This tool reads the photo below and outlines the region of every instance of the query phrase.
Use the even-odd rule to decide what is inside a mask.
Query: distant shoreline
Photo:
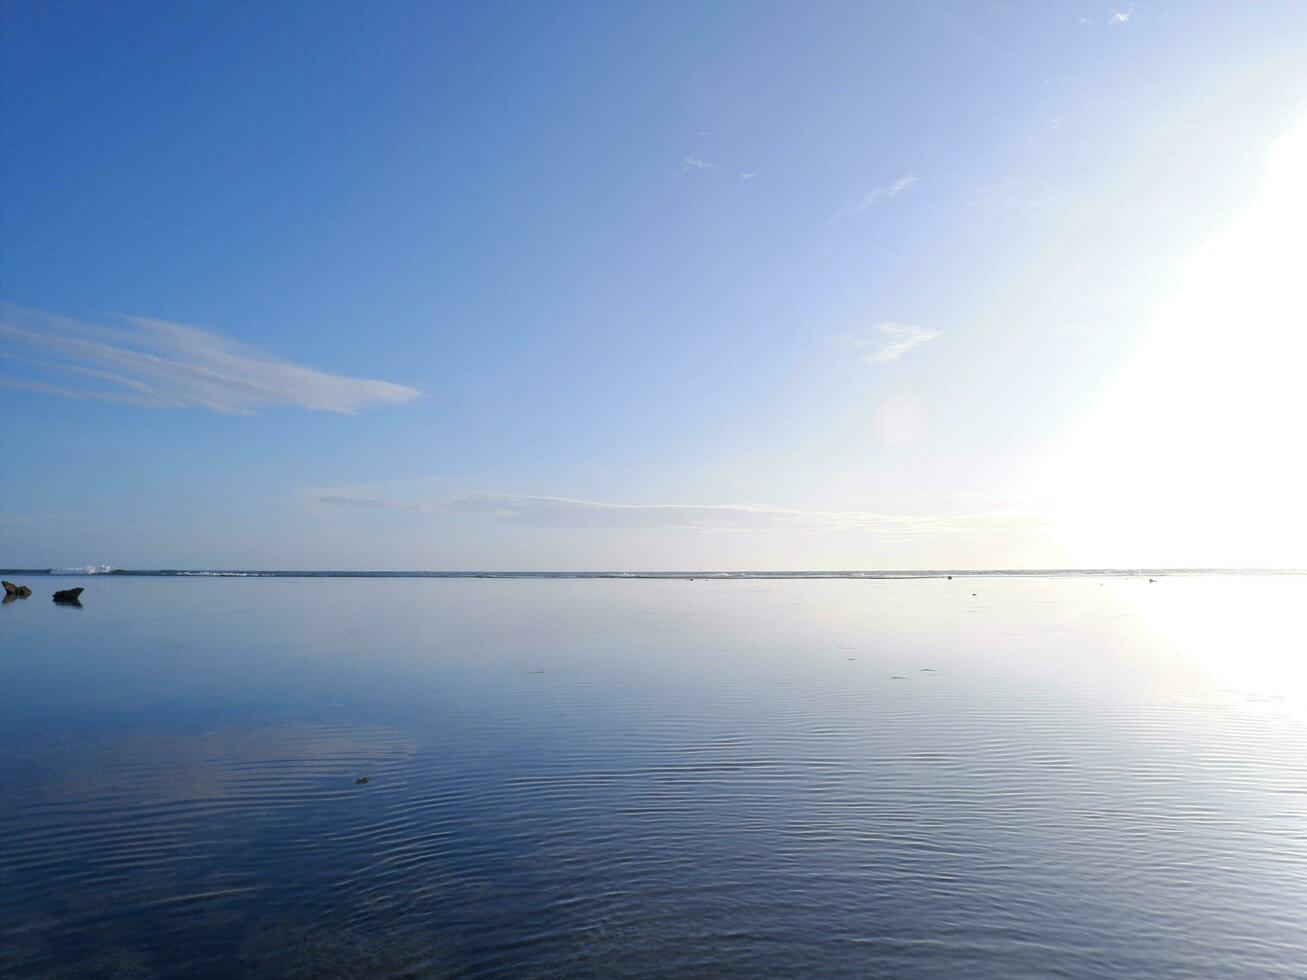
[[[345,570],[125,569],[100,566],[93,568],[24,568],[0,569],[0,575],[13,576],[81,577],[96,576],[206,578],[378,578],[427,579],[508,579],[707,580],[870,580],[976,578],[1058,577],[1062,578],[1103,577],[1238,575],[1257,576],[1288,575],[1307,575],[1307,569],[1261,568],[1151,568],[866,570],[784,571],[386,571]]]

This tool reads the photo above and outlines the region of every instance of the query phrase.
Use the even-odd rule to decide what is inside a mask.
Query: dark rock
[[[363,776],[355,780],[355,785],[364,785],[369,783],[371,777]]]
[[[30,597],[32,593],[30,588],[25,585],[19,585],[17,592],[18,597],[23,598]]]
[[[18,586],[6,580],[0,583],[3,587],[6,595],[16,595],[18,592]]]
[[[78,603],[84,588],[78,587],[72,589],[56,591],[53,595],[53,600],[57,603]]]

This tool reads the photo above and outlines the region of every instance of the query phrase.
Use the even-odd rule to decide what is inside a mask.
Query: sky
[[[1307,5],[1299,3],[495,3],[72,3],[2,0],[0,17],[0,567],[623,570],[1307,566],[1304,365],[1307,345]]]

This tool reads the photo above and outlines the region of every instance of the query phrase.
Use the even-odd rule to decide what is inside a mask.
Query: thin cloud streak
[[[854,206],[852,210],[854,214],[868,210],[884,200],[892,199],[917,184],[920,180],[913,174],[907,174],[895,181],[891,184],[875,188],[865,194]]]
[[[711,162],[688,155],[683,158],[682,166],[676,175],[682,175],[694,171],[708,170],[714,168]]]
[[[942,335],[941,331],[909,324],[887,321],[875,325],[862,335],[842,335],[833,339],[842,347],[857,351],[864,362],[874,364],[888,363],[897,360],[913,349]]]
[[[886,201],[894,198],[912,188],[920,181],[915,174],[908,173],[889,184],[873,188],[857,198],[845,201],[844,205],[830,219],[831,230],[837,229],[846,222]]]
[[[660,529],[710,532],[787,530],[865,531],[878,534],[912,536],[945,534],[959,536],[998,532],[1044,523],[1035,515],[1003,512],[954,516],[899,516],[860,512],[826,512],[740,504],[628,504],[553,497],[475,491],[444,498],[408,501],[354,495],[321,493],[314,499],[328,505],[403,510],[452,515],[469,515],[523,527],[565,529]]]
[[[47,377],[7,377],[0,381],[5,387],[79,399],[92,399],[159,409],[205,408],[228,415],[254,415],[267,406],[289,405],[313,410],[352,414],[372,405],[406,403],[421,396],[420,390],[392,382],[338,375],[286,361],[216,333],[194,327],[141,317],[121,317],[122,327],[110,327],[5,304],[0,307],[0,336],[5,343],[0,355]]]
[[[352,496],[341,494],[322,494],[315,497],[319,502],[333,505],[371,509],[400,509],[417,510],[422,508],[418,505],[402,506],[388,500]]]

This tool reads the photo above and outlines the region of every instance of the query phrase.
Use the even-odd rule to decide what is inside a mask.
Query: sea
[[[1030,571],[614,573],[127,571],[105,568],[0,571],[34,593],[0,606],[0,977],[336,977],[1301,978],[1307,975],[1307,573],[1160,569]],[[53,591],[80,587],[79,603],[53,603]]]

